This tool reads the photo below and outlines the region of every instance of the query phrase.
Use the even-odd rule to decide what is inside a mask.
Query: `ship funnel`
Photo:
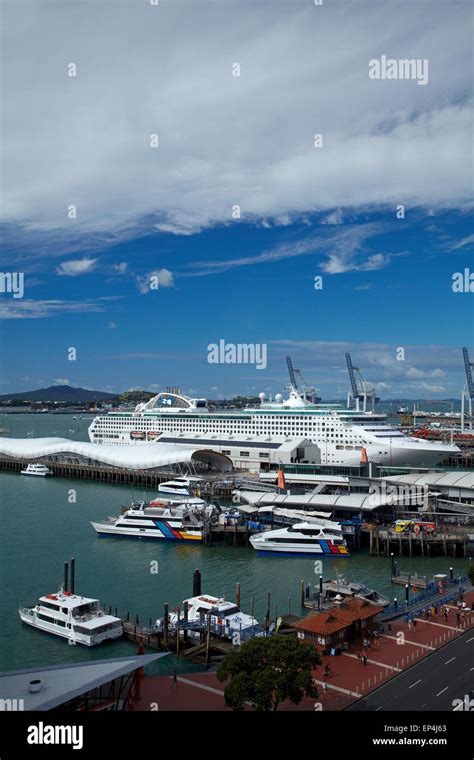
[[[70,590],[73,595],[75,592],[75,559],[71,557],[71,586]]]
[[[68,562],[64,562],[64,577],[63,588],[63,592],[67,592],[68,590],[68,575],[69,567]]]

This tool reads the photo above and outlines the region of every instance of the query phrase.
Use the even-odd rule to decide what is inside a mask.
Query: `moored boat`
[[[204,594],[183,600],[183,607],[180,611],[174,610],[169,614],[169,625],[172,629],[177,627],[179,614],[179,625],[182,632],[186,629],[191,638],[200,637],[200,629],[206,628],[210,617],[211,631],[219,636],[231,639],[237,634],[245,638],[257,636],[263,636],[265,632],[263,628],[253,616],[243,613],[237,605],[222,598]],[[162,630],[164,626],[164,619],[157,619],[156,624],[158,630]],[[187,616],[185,616],[184,607],[187,603]]]
[[[98,599],[80,596],[74,593],[74,559],[71,563],[71,590],[67,591],[68,564],[65,565],[65,582],[56,594],[52,593],[40,597],[35,605],[19,608],[19,615],[22,622],[35,628],[58,636],[67,639],[69,644],[81,644],[87,646],[94,646],[107,640],[121,637],[123,632],[121,619],[105,612],[101,606]]]
[[[320,522],[303,522],[294,524],[282,529],[265,531],[251,536],[249,540],[254,549],[259,553],[282,555],[322,555],[342,557],[348,557],[349,553],[346,542],[343,537],[341,526],[337,523],[328,521]]]
[[[52,476],[53,474],[51,470],[47,466],[43,464],[28,464],[27,468],[23,470],[22,469],[20,474],[23,475],[43,477]]]
[[[107,523],[90,522],[100,536],[123,536],[144,539],[166,539],[176,541],[183,541],[200,542],[203,538],[205,514],[197,508],[191,508],[185,504],[173,506],[154,506],[141,502],[132,505],[118,517],[109,517]]]

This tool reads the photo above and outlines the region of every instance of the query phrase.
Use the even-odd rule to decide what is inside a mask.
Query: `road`
[[[453,711],[453,700],[458,699],[464,700],[470,689],[474,689],[474,628],[466,632],[385,684],[372,693],[347,708],[352,711],[378,711],[383,710],[406,711]],[[471,709],[474,710],[474,700]]]

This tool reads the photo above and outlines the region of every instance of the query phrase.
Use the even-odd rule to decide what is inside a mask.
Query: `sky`
[[[203,0],[199,2],[134,0],[21,0],[5,0],[2,40],[2,125],[3,145],[0,273],[24,277],[22,298],[0,286],[0,394],[62,384],[119,392],[135,387],[156,391],[173,384],[189,394],[215,398],[282,391],[287,381],[286,354],[324,398],[342,398],[348,390],[345,352],[383,398],[459,398],[465,379],[460,346],[473,347],[474,239],[472,220],[473,163],[472,142],[472,4],[459,0],[324,0],[321,6],[310,0]],[[209,346],[220,343],[265,346],[265,368],[253,363],[209,363]],[[371,79],[370,61],[418,60],[426,75],[394,78]]]

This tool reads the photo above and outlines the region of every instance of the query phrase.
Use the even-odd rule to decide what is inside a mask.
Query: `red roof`
[[[299,620],[292,624],[296,629],[326,636],[346,628],[356,621],[361,620],[366,620],[374,617],[384,610],[382,606],[372,604],[366,600],[353,598],[345,600],[340,606],[318,613],[313,613]]]

